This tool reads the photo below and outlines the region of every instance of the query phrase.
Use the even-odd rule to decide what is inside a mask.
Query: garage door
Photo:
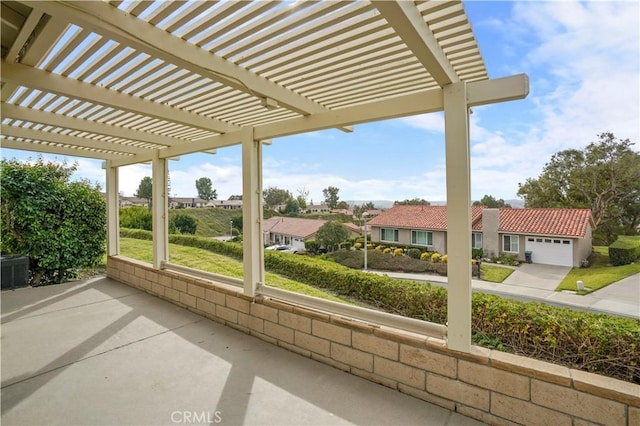
[[[566,266],[573,267],[573,241],[568,239],[549,238],[539,237],[526,237],[525,250],[532,252],[532,263]]]

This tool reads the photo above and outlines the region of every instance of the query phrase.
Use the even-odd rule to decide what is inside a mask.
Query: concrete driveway
[[[523,263],[502,283],[504,284],[554,291],[571,269],[570,267],[549,265]]]

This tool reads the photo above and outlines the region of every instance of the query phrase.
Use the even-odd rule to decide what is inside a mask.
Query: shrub
[[[438,263],[440,261],[441,255],[439,253],[435,252],[431,255],[431,262],[436,263]]]
[[[472,251],[472,258],[476,259],[483,258],[484,256],[484,252],[482,248],[473,248]]]
[[[182,214],[172,217],[176,230],[183,234],[195,234],[196,232],[197,222],[195,218]]]
[[[401,248],[395,248],[397,249],[393,250],[393,256],[402,256],[404,254],[404,250]]]
[[[442,256],[440,260],[441,262],[446,264],[448,261],[448,255],[446,254]]]
[[[145,206],[132,206],[128,207],[120,208],[119,213],[120,227],[132,229],[141,229],[151,231],[152,229],[152,214],[149,208]]]
[[[355,243],[354,247],[356,250],[360,250],[362,248],[362,244],[360,242],[356,242],[358,243]]]
[[[34,285],[60,283],[76,276],[78,268],[95,266],[101,261],[105,251],[106,231],[106,205],[98,187],[86,181],[71,182],[70,178],[78,167],[44,162],[40,158],[34,163],[22,163],[15,160],[2,160],[0,168],[0,185],[2,189],[0,232],[2,241],[2,253],[19,254],[29,257],[30,283]]]
[[[431,257],[430,253],[426,252],[425,252],[420,255],[420,260],[425,261],[429,261]]]
[[[319,245],[315,240],[306,240],[305,243],[305,250],[309,253],[313,254],[317,254],[318,253]]]
[[[409,248],[406,254],[412,258],[416,259],[420,259],[422,254],[420,250],[421,249],[413,248]]]
[[[383,252],[383,253],[387,254],[391,253],[391,248],[388,248],[388,247],[384,249]]]
[[[504,299],[494,295],[474,292],[472,296],[472,330],[474,342],[487,346],[636,383],[640,383],[640,321],[636,320],[561,308],[539,303]],[[444,324],[447,320],[447,292],[444,288],[351,270],[327,258],[326,262],[319,262],[324,256],[314,258],[295,256],[271,251],[265,253],[265,268],[294,280],[336,293],[399,315]],[[169,242],[203,248],[238,259],[242,259],[242,245],[192,236],[172,235]],[[396,258],[372,250],[369,260],[375,263],[380,260],[406,263],[414,265],[446,267],[446,265],[419,261],[408,256]],[[341,251],[331,254],[336,259],[363,259],[363,252]],[[146,231],[134,231],[146,235]],[[130,232],[122,229],[121,234]]]
[[[640,257],[640,237],[636,237],[620,236],[616,241],[609,246],[608,250],[610,262],[614,266],[618,266],[632,263]]]

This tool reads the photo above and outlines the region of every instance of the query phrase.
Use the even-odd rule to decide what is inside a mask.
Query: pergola
[[[471,250],[469,116],[470,107],[524,98],[528,93],[528,77],[523,74],[490,80],[461,1],[57,1],[2,1],[2,147],[105,160],[108,219],[108,256],[119,255],[118,202],[118,167],[137,163],[152,162],[154,268],[164,268],[168,263],[167,160],[179,156],[238,144],[242,145],[244,245],[244,292],[248,297],[260,293],[264,282],[262,218],[262,145],[273,138],[331,128],[351,132],[356,124],[444,110],[445,126],[449,266],[448,348],[469,352],[471,337]]]

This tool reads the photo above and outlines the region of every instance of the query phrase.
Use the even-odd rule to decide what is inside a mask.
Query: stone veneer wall
[[[117,257],[109,257],[107,273],[109,277],[162,298],[213,320],[299,354],[413,396],[490,424],[563,425],[584,425],[599,424],[631,426],[640,424],[640,386],[618,380],[520,356],[473,346],[471,354],[447,350],[444,341],[311,309],[261,296],[250,298],[242,295],[242,289],[175,272],[154,270],[151,265]]]

